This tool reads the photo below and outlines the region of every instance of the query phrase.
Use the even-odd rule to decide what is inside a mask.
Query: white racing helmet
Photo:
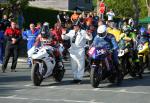
[[[100,25],[97,30],[97,33],[100,34],[105,33],[107,28],[106,25]]]
[[[97,34],[98,34],[100,38],[105,38],[107,34],[106,32],[107,28],[106,25],[100,25],[97,30]]]

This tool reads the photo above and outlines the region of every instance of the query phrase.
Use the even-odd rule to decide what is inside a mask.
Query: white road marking
[[[146,94],[150,95],[150,92],[140,92],[128,91],[125,89],[116,90],[106,89],[95,88],[93,89],[85,89],[81,88],[83,89],[79,88],[80,89],[74,88],[66,88],[56,87],[50,88],[52,87],[42,87],[45,88],[56,89],[60,90],[58,89],[62,90],[66,90],[77,91],[89,91],[102,92],[109,92],[118,93],[122,93],[135,94]]]
[[[33,84],[26,84],[28,85],[23,85],[26,87],[33,87]]]
[[[63,90],[78,91],[87,91],[102,92],[107,92],[120,93],[135,94],[146,94],[150,95],[150,92],[136,91],[135,91],[129,90],[131,91],[124,89],[117,89],[119,90],[113,89],[115,90],[110,89],[106,89],[102,88],[103,89],[99,88],[91,88],[93,89],[89,88],[88,89],[84,88],[70,88],[66,87],[68,88],[58,86],[54,86],[44,87],[43,87],[42,86],[37,88],[44,88],[52,89]],[[28,84],[23,86],[28,87],[35,87],[37,86],[33,86],[33,84]],[[29,88],[24,88],[26,89],[16,90],[17,92],[21,92]]]
[[[26,90],[27,89],[23,89],[19,90],[14,90],[17,92],[22,92]]]
[[[98,91],[100,89],[98,88],[94,88],[93,91]]]
[[[56,86],[52,86],[48,87],[50,88],[53,89],[51,88],[56,88]]]
[[[39,101],[44,101],[57,102],[61,102],[74,103],[105,103],[103,102],[88,101],[82,101],[74,100],[60,99],[47,99],[43,98],[45,99],[34,98],[30,98],[18,97],[15,95],[14,96],[2,97],[0,97],[2,99],[6,99],[19,100],[26,100]]]

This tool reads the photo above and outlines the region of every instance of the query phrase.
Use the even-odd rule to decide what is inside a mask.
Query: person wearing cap
[[[73,30],[70,30],[70,32],[66,34],[66,31],[63,31],[62,39],[68,40],[69,39],[70,39],[71,45],[71,47],[69,49],[71,60],[71,67],[73,72],[74,78],[73,83],[80,83],[82,80],[84,75],[85,59],[85,48],[84,48],[86,44],[87,39],[88,40],[92,40],[92,34],[88,33],[84,30],[81,29],[80,26],[79,22],[77,22],[73,24]]]
[[[122,78],[121,77],[121,73],[118,67],[118,51],[117,53],[118,49],[118,45],[115,38],[113,34],[107,33],[106,30],[107,29],[106,25],[102,24],[104,25],[100,25],[97,30],[97,35],[94,39],[92,45],[93,46],[101,46],[105,45],[108,49],[112,51],[112,56],[113,54],[112,60],[113,58],[114,65],[117,71],[118,81],[117,81],[119,85],[120,83]]]

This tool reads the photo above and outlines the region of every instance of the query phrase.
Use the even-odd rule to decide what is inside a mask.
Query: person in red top
[[[60,43],[62,43],[62,39],[61,36],[62,32],[62,28],[60,23],[56,23],[54,27],[55,28],[51,30],[52,35],[56,38],[54,39]]]
[[[19,43],[21,39],[21,31],[15,26],[18,25],[14,22],[11,22],[11,27],[6,29],[5,34],[6,41],[7,41],[5,50],[5,54],[4,61],[2,67],[2,72],[4,73],[6,69],[9,59],[12,54],[13,58],[11,69],[11,72],[16,72],[15,70],[17,63],[19,48]]]

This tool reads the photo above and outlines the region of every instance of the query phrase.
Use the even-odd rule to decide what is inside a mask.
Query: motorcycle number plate
[[[143,49],[143,45],[141,43],[138,47],[138,50],[142,50]]]
[[[123,56],[124,54],[124,50],[119,50],[118,56]]]

